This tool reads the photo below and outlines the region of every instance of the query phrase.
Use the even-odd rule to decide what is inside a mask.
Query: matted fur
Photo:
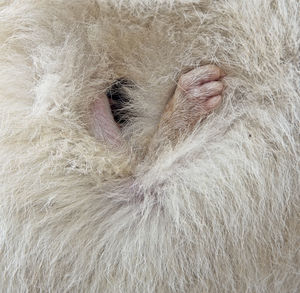
[[[0,5],[0,234],[0,292],[165,292],[296,293],[300,291],[299,156],[300,33],[299,0],[142,1],[30,0],[16,1],[1,0]],[[209,63],[217,64],[226,71],[226,90],[222,106],[197,125],[193,133],[173,149],[163,144],[156,154],[147,154],[146,149],[165,105],[175,87],[178,76],[190,68]],[[122,131],[129,141],[132,153],[110,149],[91,136],[88,130],[89,105],[117,79],[123,77],[134,82],[135,86],[129,89],[131,121]]]

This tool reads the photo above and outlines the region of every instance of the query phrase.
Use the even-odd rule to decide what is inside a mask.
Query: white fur
[[[1,0],[0,5],[0,280],[0,292],[224,292],[295,293],[300,291],[299,159],[300,29],[298,0],[146,1],[86,1],[32,0],[16,1]],[[186,69],[209,63],[217,64],[227,72],[224,102],[219,109],[197,125],[194,132],[173,149],[163,145],[155,156],[145,152],[167,100],[174,89],[178,76]],[[135,82],[135,87],[128,90],[131,100],[130,108],[134,117],[122,132],[130,142],[131,154],[110,149],[91,136],[88,129],[89,106],[115,79],[124,77]]]

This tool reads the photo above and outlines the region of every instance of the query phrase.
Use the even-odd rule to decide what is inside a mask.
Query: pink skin
[[[206,65],[190,71],[180,77],[174,94],[167,105],[161,119],[160,125],[167,123],[170,127],[170,122],[173,127],[184,127],[196,123],[202,116],[207,114],[219,106],[222,99],[221,95],[224,87],[223,82],[219,80],[224,76],[223,72],[215,65]]]
[[[186,133],[190,131],[197,121],[218,107],[222,100],[222,94],[225,86],[221,80],[225,75],[223,71],[218,67],[214,65],[205,65],[190,71],[182,75],[179,79],[175,92],[167,104],[165,110],[162,115],[158,128],[154,136],[154,141],[158,141],[163,137],[175,142],[179,134]],[[91,121],[91,130],[96,138],[112,146],[119,146],[124,143],[119,127],[115,121],[111,112],[109,101],[106,95],[102,95],[92,106]]]
[[[102,141],[112,146],[117,146],[121,144],[123,140],[121,134],[119,127],[115,121],[111,111],[109,100],[105,94],[104,94],[96,100],[92,106],[91,117],[91,128],[92,132],[97,139]]]

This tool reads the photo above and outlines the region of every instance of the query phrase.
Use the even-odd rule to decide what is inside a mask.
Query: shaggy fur
[[[299,181],[300,33],[299,0],[248,0],[146,1],[38,0],[1,0],[0,5],[0,280],[0,292],[160,292],[298,293],[300,289],[300,208]],[[156,128],[165,104],[174,90],[179,75],[187,70],[205,64],[216,64],[227,72],[224,100],[219,109],[197,124],[193,132],[173,147],[163,143],[154,153],[147,152],[147,147]],[[122,131],[130,147],[130,154],[121,149],[111,149],[91,135],[89,128],[90,104],[119,78],[125,78],[133,82],[135,86],[127,87],[129,119]]]

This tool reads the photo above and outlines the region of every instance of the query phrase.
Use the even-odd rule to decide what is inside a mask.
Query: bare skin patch
[[[102,141],[108,144],[114,146],[119,146],[122,142],[122,138],[120,129],[118,125],[115,121],[111,110],[110,103],[107,96],[103,93],[93,104],[91,110],[91,130],[93,134],[97,139]]]

